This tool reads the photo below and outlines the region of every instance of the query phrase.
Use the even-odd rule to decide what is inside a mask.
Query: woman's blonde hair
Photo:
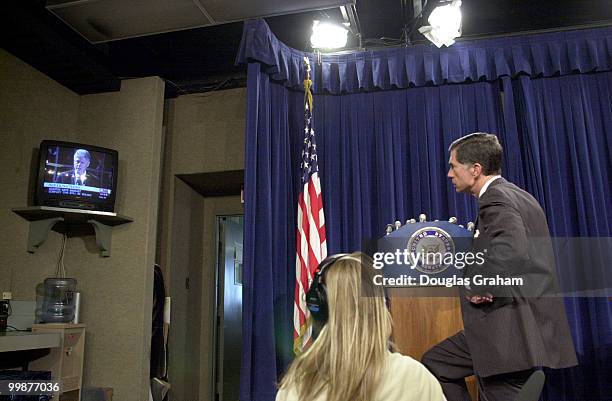
[[[373,271],[370,257],[362,253],[354,253],[342,257],[326,268],[324,275],[327,296],[329,315],[328,320],[317,338],[307,351],[294,360],[280,384],[280,388],[295,387],[300,401],[314,400],[323,390],[327,393],[326,401],[368,401],[372,400],[380,378],[389,344],[392,328],[392,319],[386,307],[383,289],[373,284]]]

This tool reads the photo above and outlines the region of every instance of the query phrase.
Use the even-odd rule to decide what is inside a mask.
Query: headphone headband
[[[307,306],[314,320],[322,325],[326,323],[328,319],[328,309],[326,289],[324,281],[324,275],[326,270],[337,261],[348,255],[347,253],[341,253],[339,254],[331,255],[320,262],[310,287],[307,293],[306,298]]]

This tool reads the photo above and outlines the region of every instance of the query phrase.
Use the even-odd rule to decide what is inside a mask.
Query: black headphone
[[[322,326],[328,321],[328,307],[326,291],[326,286],[324,282],[324,273],[330,266],[340,259],[350,254],[343,253],[341,254],[336,254],[328,257],[321,262],[318,267],[310,287],[306,295],[306,300],[307,306],[315,322]]]

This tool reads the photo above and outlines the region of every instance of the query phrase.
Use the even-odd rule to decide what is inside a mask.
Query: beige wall
[[[171,265],[170,253],[173,231],[171,226],[174,206],[175,178],[177,174],[186,174],[238,170],[244,169],[244,137],[246,118],[246,87],[229,90],[182,96],[166,101],[164,116],[165,131],[163,149],[162,191],[160,200],[159,231],[157,247],[157,259],[161,264],[167,281],[171,279],[172,271],[166,267]]]
[[[91,334],[87,337],[86,353],[90,362],[85,369],[85,382],[98,386],[113,386],[116,399],[127,400],[146,400],[148,394],[153,272],[160,177],[164,84],[158,77],[124,81],[120,92],[82,96],[78,125],[79,141],[117,149],[120,155],[116,210],[135,219],[132,223],[113,229],[111,258],[101,258],[85,249],[81,243],[66,261],[72,265],[81,267],[75,277],[79,280],[83,295],[83,317]],[[93,247],[93,237],[87,239]]]
[[[209,400],[212,386],[214,288],[216,215],[243,213],[239,197],[203,198],[174,176],[178,174],[244,169],[244,130],[246,110],[246,88],[179,97],[166,103],[166,139],[162,131],[163,83],[157,78],[124,81],[120,92],[83,96],[78,96],[4,51],[0,52],[0,166],[4,172],[0,177],[0,223],[5,229],[0,232],[2,263],[0,267],[0,291],[12,291],[14,299],[34,300],[35,285],[54,273],[61,236],[53,232],[35,254],[25,253],[28,224],[9,209],[27,205],[31,187],[32,164],[41,139],[78,141],[118,149],[120,174],[116,210],[135,219],[133,223],[113,229],[112,257],[102,259],[96,251],[94,237],[70,238],[67,244],[66,265],[68,274],[76,278],[83,293],[82,320],[88,324],[84,384],[114,387],[116,400],[147,400],[152,280],[160,178],[163,187],[159,218],[158,259],[165,271],[167,291],[173,296],[170,369],[173,401]],[[162,147],[165,167],[160,177]],[[185,289],[185,277],[190,279],[190,290]]]
[[[67,243],[65,264],[68,275],[76,278],[83,294],[82,321],[87,324],[84,384],[114,387],[115,399],[133,401],[148,400],[149,351],[151,326],[152,282],[160,177],[164,84],[158,77],[123,81],[121,91],[80,97],[5,52],[0,52],[0,92],[1,168],[14,174],[2,174],[0,226],[2,226],[0,250],[6,263],[0,264],[0,290],[13,292],[15,299],[34,300],[36,283],[53,274],[61,237],[54,232],[34,255],[25,252],[28,224],[11,212],[9,208],[26,206],[31,159],[41,138],[71,140],[117,149],[119,153],[119,182],[116,211],[134,218],[135,222],[113,229],[112,256],[104,259],[98,255],[93,237],[70,238]]]
[[[198,173],[231,170],[239,170],[244,168],[244,135],[246,116],[246,88],[239,88],[230,90],[211,92],[194,95],[182,96],[170,101],[173,109],[172,117],[168,119],[169,127],[173,132],[172,167],[174,174]]]
[[[175,186],[173,224],[172,228],[178,240],[171,243],[172,265],[171,263],[172,276],[175,280],[166,283],[167,290],[172,296],[172,304],[171,327],[169,335],[170,352],[169,359],[171,390],[171,400],[196,400],[199,389],[200,366],[199,362],[200,346],[198,339],[200,335],[201,308],[200,298],[202,294],[202,263],[203,259],[202,246],[204,229],[203,224],[204,198],[198,194],[180,180],[175,178]],[[189,288],[186,287],[189,279]]]
[[[246,108],[246,88],[198,94],[183,96],[166,102],[166,132],[164,148],[164,167],[158,243],[158,257],[165,274],[167,290],[172,297],[172,321],[169,343],[170,350],[169,375],[172,387],[169,398],[173,401],[193,400],[208,401],[212,397],[213,333],[215,290],[216,248],[216,215],[243,213],[239,197],[204,198],[179,179],[175,175],[244,169],[244,139]],[[185,289],[185,281],[189,277],[190,289]]]
[[[32,255],[26,253],[26,245],[28,226],[24,220],[11,212],[11,208],[27,206],[29,194],[34,186],[32,168],[33,159],[37,162],[37,149],[42,139],[76,140],[79,105],[80,101],[79,96],[0,49],[0,170],[0,214],[0,252],[2,259],[0,266],[0,291],[12,291],[14,299],[24,300],[34,299],[36,283],[53,274],[61,238],[58,234],[51,235],[47,241],[38,252]]]

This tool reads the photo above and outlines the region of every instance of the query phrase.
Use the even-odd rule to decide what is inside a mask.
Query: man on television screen
[[[64,173],[61,173],[57,180],[62,183],[94,187],[100,187],[99,179],[93,173],[86,171],[91,163],[91,156],[88,150],[82,149],[77,149],[74,154],[73,159],[73,169]]]

